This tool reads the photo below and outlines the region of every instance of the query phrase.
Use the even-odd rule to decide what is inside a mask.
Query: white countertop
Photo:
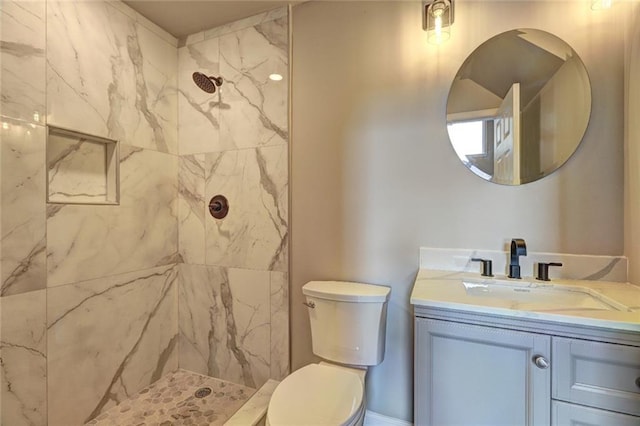
[[[536,280],[530,277],[524,277],[520,280],[497,276],[493,278],[483,277],[476,273],[443,271],[420,269],[411,294],[411,304],[424,307],[431,307],[506,316],[523,319],[532,319],[613,329],[640,332],[640,287],[627,283],[599,281],[571,280],[558,279],[548,282]],[[532,283],[532,287],[547,289],[554,291],[563,287],[581,288],[579,293],[595,295],[615,306],[621,309],[628,308],[624,310],[610,310],[602,308],[579,306],[559,306],[560,302],[552,303],[528,303],[525,296],[512,299],[505,297],[493,297],[492,293],[482,294],[470,290],[476,283],[480,288],[485,284],[494,284],[498,282],[507,287],[512,284],[526,289],[526,282]],[[473,283],[465,286],[462,282]]]

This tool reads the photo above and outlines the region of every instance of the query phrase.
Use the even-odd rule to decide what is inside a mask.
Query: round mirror
[[[564,164],[580,144],[588,123],[591,109],[591,89],[585,66],[574,50],[561,39],[544,31],[532,29],[517,29],[497,35],[480,45],[463,63],[452,84],[447,103],[447,126],[451,144],[463,164],[477,175],[488,181],[508,185],[518,185],[535,181],[551,173]]]

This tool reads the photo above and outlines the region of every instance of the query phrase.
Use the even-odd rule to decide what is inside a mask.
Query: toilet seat
[[[364,385],[361,376],[345,368],[323,364],[311,364],[300,369],[285,378],[276,388],[271,398],[267,413],[267,423],[272,426],[309,425],[351,425],[356,423],[364,413]]]

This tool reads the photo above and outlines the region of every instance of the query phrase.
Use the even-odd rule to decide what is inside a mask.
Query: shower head
[[[218,77],[208,76],[200,72],[194,72],[192,76],[195,83],[199,88],[208,93],[214,94],[216,90],[216,86],[221,86],[223,81],[222,77]]]

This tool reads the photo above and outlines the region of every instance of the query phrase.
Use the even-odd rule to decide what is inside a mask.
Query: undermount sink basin
[[[479,281],[469,280],[463,280],[462,283],[468,296],[483,298],[490,298],[513,303],[510,307],[514,309],[536,311],[579,310],[594,310],[631,311],[628,307],[612,300],[593,290],[584,287],[576,286],[546,284],[524,281],[520,282],[496,280]]]

